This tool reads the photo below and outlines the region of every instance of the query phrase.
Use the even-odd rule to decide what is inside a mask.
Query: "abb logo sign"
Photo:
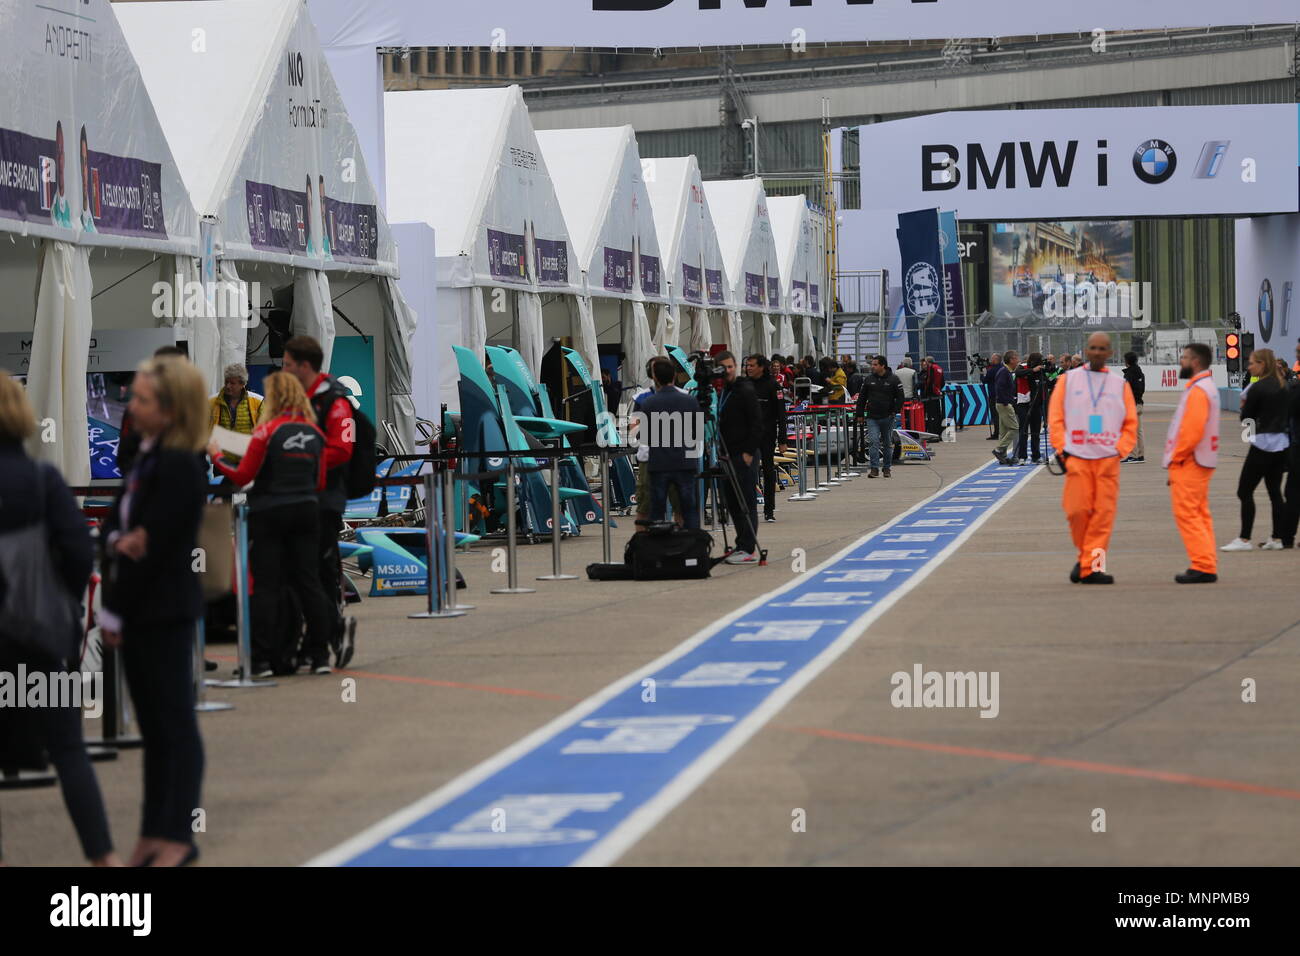
[[[1161,373],[1161,388],[1174,388],[1178,387],[1179,381],[1178,370],[1173,368],[1164,368]]]

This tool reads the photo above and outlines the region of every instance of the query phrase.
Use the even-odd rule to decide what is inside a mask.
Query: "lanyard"
[[[1100,394],[1094,394],[1091,373],[1090,369],[1086,374],[1086,380],[1088,385],[1093,412],[1095,412],[1100,401],[1105,395],[1109,379],[1108,373],[1102,373],[1107,375],[1106,379],[1103,381]]]

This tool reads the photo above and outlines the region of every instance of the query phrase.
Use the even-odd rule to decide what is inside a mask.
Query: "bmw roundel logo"
[[[1134,171],[1140,180],[1149,184],[1162,184],[1173,176],[1177,166],[1176,152],[1171,145],[1161,139],[1151,139],[1139,145],[1135,151],[1132,162]]]
[[[1270,281],[1266,277],[1261,284],[1258,301],[1258,314],[1260,334],[1264,343],[1270,342],[1274,321],[1274,299]]]

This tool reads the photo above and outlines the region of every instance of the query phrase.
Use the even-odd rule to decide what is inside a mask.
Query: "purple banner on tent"
[[[606,290],[628,293],[632,292],[633,282],[633,252],[609,247],[604,247],[604,270],[603,285]]]
[[[90,215],[82,214],[83,229],[108,234],[147,237],[166,237],[165,216],[163,208],[161,164],[87,150],[86,166],[83,172],[87,179],[87,196]]]
[[[247,218],[251,246],[258,249],[296,254],[306,254],[308,250],[307,193],[283,189],[277,186],[245,180]]]
[[[515,282],[527,282],[526,259],[526,241],[524,235],[506,233],[488,229],[487,233],[489,272],[493,277]]]
[[[540,285],[569,285],[568,245],[566,240],[549,240],[537,238],[535,242],[535,265],[537,280]]]
[[[808,295],[808,283],[801,281],[791,281],[792,294],[791,309],[796,312],[802,313],[810,310],[810,301]]]
[[[701,271],[697,268],[683,263],[682,267],[683,275],[683,298],[687,301],[698,304],[703,304],[702,294]]]
[[[765,281],[763,276],[746,273],[744,294],[746,305],[763,307],[765,298]]]
[[[55,152],[55,141],[42,139],[9,129],[0,129],[0,216],[45,224],[51,222],[57,200],[63,215],[70,218],[68,192],[70,185],[65,181],[65,196],[58,197]],[[70,221],[54,221],[53,224],[70,227]]]
[[[721,270],[715,270],[705,269],[705,278],[707,289],[708,301],[710,305],[725,305],[725,291],[723,285],[723,275]]]
[[[325,199],[326,233],[326,255],[339,260],[372,262],[376,259],[378,239],[377,210],[375,205],[353,203],[331,199],[327,195]]]
[[[780,299],[780,282],[778,278],[767,278],[767,302],[769,309],[779,309],[781,304]]]
[[[661,296],[661,262],[660,258],[641,254],[640,259],[640,282],[642,293],[646,295]]]
[[[811,284],[809,295],[811,309],[812,313],[821,314],[820,291],[820,287],[816,284]]]

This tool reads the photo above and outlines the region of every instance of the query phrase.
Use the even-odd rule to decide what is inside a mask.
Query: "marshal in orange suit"
[[[1071,582],[1089,584],[1112,584],[1114,579],[1105,568],[1118,500],[1120,463],[1136,446],[1138,423],[1136,405],[1128,384],[1121,375],[1109,371],[1105,365],[1113,352],[1109,335],[1098,332],[1089,337],[1086,350],[1088,364],[1071,370],[1056,381],[1049,410],[1049,438],[1065,469],[1063,505],[1079,559],[1070,572]]]
[[[1177,583],[1212,583],[1217,581],[1217,557],[1212,518],[1208,503],[1208,490],[1218,460],[1220,400],[1209,369],[1212,353],[1207,345],[1195,343],[1182,350],[1180,375],[1187,383],[1170,424],[1163,460],[1167,472],[1174,516],[1190,561],[1188,570],[1175,576]]]

